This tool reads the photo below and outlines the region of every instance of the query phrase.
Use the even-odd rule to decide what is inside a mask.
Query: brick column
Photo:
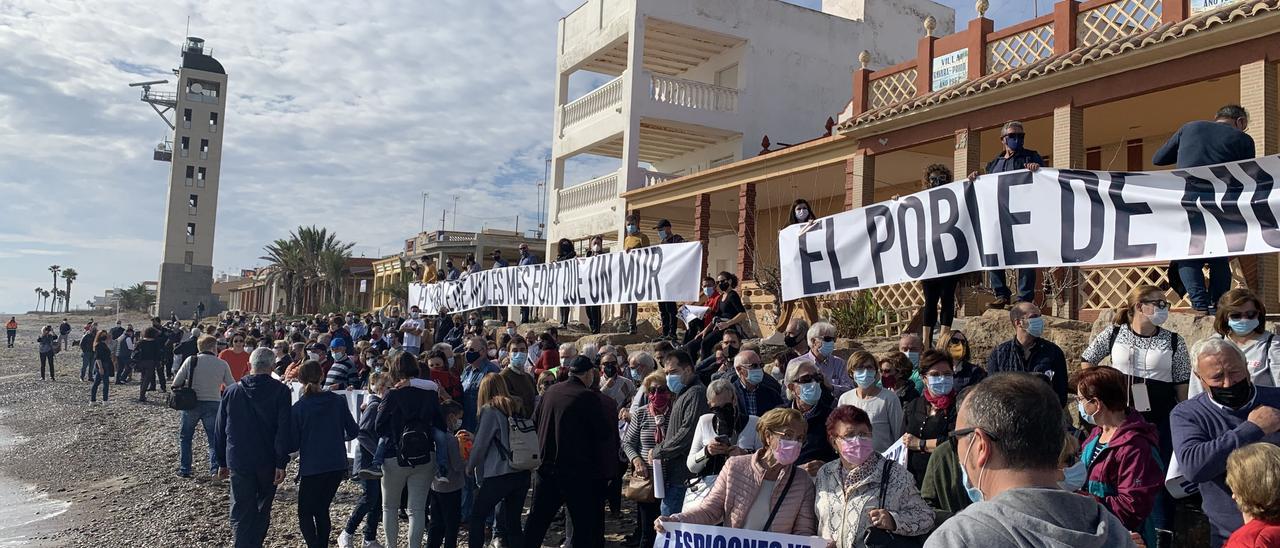
[[[965,128],[955,132],[955,140],[953,160],[953,177],[957,180],[967,177],[969,173],[982,170],[984,166],[981,155],[979,131]]]
[[[1053,117],[1054,138],[1052,151],[1053,167],[1062,168],[1083,168],[1085,160],[1084,145],[1083,109],[1069,104],[1054,108]]]
[[[710,194],[706,193],[701,193],[694,198],[695,202],[694,212],[695,210],[694,227],[695,237],[702,245],[701,269],[700,270],[703,276],[707,275],[709,242],[709,236],[711,221],[711,205]]]
[[[1054,39],[1053,54],[1061,54],[1074,50],[1077,42],[1078,7],[1078,0],[1059,0],[1053,7],[1054,17],[1053,21]]]
[[[846,161],[845,172],[845,193],[844,210],[851,210],[872,203],[874,192],[875,166],[875,157],[867,152],[861,151]]]
[[[1254,139],[1257,155],[1262,156],[1280,153],[1280,85],[1277,81],[1277,65],[1262,59],[1240,65],[1240,104],[1247,110],[1249,123],[1247,132]],[[1258,287],[1254,288],[1266,306],[1280,308],[1280,258],[1274,253],[1256,255]]]
[[[1162,23],[1176,23],[1185,20],[1190,14],[1188,0],[1162,0]]]
[[[756,192],[755,183],[747,183],[739,186],[738,201],[739,205],[738,228],[738,270],[737,275],[740,281],[746,281],[754,278],[754,261],[756,249]]]

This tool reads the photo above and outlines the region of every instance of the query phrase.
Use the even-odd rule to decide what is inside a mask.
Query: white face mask
[[[807,220],[809,217],[809,210],[804,208],[799,208],[795,210],[795,215],[798,220],[803,221]]]
[[[314,351],[308,351],[307,354],[309,360],[314,361],[320,361],[320,354]]]
[[[241,349],[246,353],[250,353],[254,350],[253,347],[247,346],[245,346]]]

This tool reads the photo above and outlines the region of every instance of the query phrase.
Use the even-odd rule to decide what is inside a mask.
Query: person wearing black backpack
[[[501,503],[499,515],[501,526],[495,528],[495,535],[501,532],[507,547],[521,547],[523,538],[520,521],[523,505],[530,483],[529,469],[516,468],[510,431],[511,418],[519,419],[522,404],[509,393],[505,379],[496,374],[489,374],[482,379],[479,390],[479,426],[466,467],[466,475],[473,478],[479,485],[468,522],[469,544],[475,546],[485,546],[485,525],[496,504]]]
[[[405,386],[390,391],[384,398],[375,421],[375,432],[385,441],[382,483],[383,517],[387,546],[398,546],[399,536],[398,510],[400,506],[402,491],[407,485],[409,500],[409,547],[420,548],[427,522],[424,514],[429,488],[436,472],[434,430],[446,431],[437,391]],[[415,357],[403,351],[397,360],[390,365],[390,373],[397,382],[419,377],[419,366]]]

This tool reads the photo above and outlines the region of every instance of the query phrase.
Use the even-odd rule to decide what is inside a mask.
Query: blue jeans
[[[274,470],[270,468],[246,472],[232,471],[230,479],[230,519],[236,548],[258,547],[262,546],[270,524],[271,509],[276,487],[273,482]],[[189,462],[189,437],[187,454]]]
[[[364,535],[365,541],[373,541],[377,539],[378,526],[382,517],[381,480],[365,480],[360,482],[363,489],[360,498],[347,521],[344,531],[353,536],[362,520],[365,524]]]
[[[91,389],[91,402],[96,400],[99,384],[102,388],[102,398],[104,402],[108,401],[109,395],[109,387],[111,383],[111,377],[113,373],[111,363],[106,363],[102,364],[102,370],[101,375],[97,373],[97,365],[95,362],[93,383]]]
[[[1032,302],[1035,296],[1036,282],[1036,268],[1018,268],[1017,273],[1018,300]],[[1007,284],[1005,270],[993,270],[988,272],[989,283],[997,297],[1012,298],[1011,292]]]
[[[95,358],[93,352],[86,352],[82,351],[82,367],[80,371],[80,377],[82,380],[94,378],[94,364]]]
[[[186,475],[191,473],[192,459],[192,442],[197,422],[202,423],[207,439],[207,448],[209,460],[209,470],[211,475],[217,472],[217,465],[214,447],[214,431],[219,402],[213,401],[199,401],[194,409],[182,412],[180,432],[180,464],[179,473]]]
[[[1231,288],[1230,258],[1224,258],[1182,260],[1173,262],[1191,303],[1194,309],[1211,313],[1215,312],[1219,298]],[[1202,269],[1207,265],[1210,272],[1207,289]]]
[[[663,516],[673,515],[681,512],[686,492],[686,486],[682,481],[674,485],[668,483],[665,487],[665,495],[661,502],[661,512]]]

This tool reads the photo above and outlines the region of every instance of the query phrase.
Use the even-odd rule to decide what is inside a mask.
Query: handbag
[[[185,386],[179,386],[174,388],[168,395],[167,406],[172,409],[180,411],[186,411],[191,410],[197,407],[198,403],[197,395],[192,386],[195,369],[198,364],[198,355],[190,357],[191,364]]]
[[[652,474],[644,477],[641,477],[633,473],[630,477],[629,481],[623,488],[623,495],[628,499],[641,503],[647,503],[652,504],[660,501],[654,496],[654,488]]]
[[[923,539],[918,537],[899,535],[884,529],[873,527],[867,527],[862,543],[868,548],[917,548],[923,546]],[[892,461],[887,459],[883,463],[882,476],[879,491],[879,508],[884,508],[884,504],[889,475],[891,471]]]

